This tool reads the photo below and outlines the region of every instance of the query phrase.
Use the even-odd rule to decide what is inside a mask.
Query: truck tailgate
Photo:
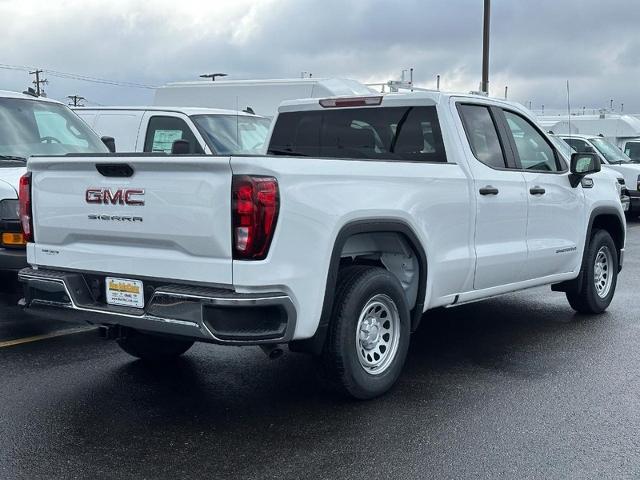
[[[29,244],[28,261],[33,265],[116,274],[124,276],[183,280],[230,285],[232,281],[231,222],[230,208],[231,173],[229,157],[205,157],[94,156],[90,157],[35,157],[29,160],[29,169],[32,173],[32,192],[35,244]]]

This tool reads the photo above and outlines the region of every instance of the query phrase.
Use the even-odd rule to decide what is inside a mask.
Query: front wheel
[[[186,340],[149,334],[137,330],[127,329],[126,335],[117,340],[118,345],[128,354],[146,361],[164,361],[172,359],[181,355],[187,351],[195,342]]]
[[[593,314],[602,313],[612,301],[617,283],[618,267],[618,254],[614,241],[606,230],[596,230],[593,234],[585,252],[585,256],[580,274],[581,285],[579,290],[567,292],[566,296],[572,308],[580,313]]]
[[[398,280],[388,271],[380,267],[360,266],[352,266],[343,270],[340,275],[337,288],[329,331],[322,358],[326,373],[340,391],[357,399],[368,399],[381,395],[392,387],[399,377],[407,355],[410,333],[410,316],[404,292]]]

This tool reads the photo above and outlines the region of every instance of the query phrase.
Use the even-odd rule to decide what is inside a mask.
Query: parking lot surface
[[[75,325],[29,316],[13,305],[19,295],[5,292],[0,298],[0,478],[260,478],[639,478],[640,474],[640,318],[636,313],[640,275],[640,222],[630,223],[625,264],[612,305],[604,315],[586,318],[573,313],[562,294],[540,288],[429,314],[414,337],[404,373],[395,389],[383,397],[369,402],[346,401],[323,389],[313,374],[313,359],[291,352],[272,362],[257,348],[235,348],[198,344],[174,364],[149,366],[126,355],[114,343],[99,339],[94,330],[78,331]],[[11,282],[3,277],[5,291]]]

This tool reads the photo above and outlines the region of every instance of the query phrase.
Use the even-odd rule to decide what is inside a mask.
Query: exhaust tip
[[[265,345],[260,345],[260,347],[267,356],[269,359],[274,360],[281,357],[282,356],[284,352],[282,348],[281,348],[277,345],[271,344],[267,344]]]

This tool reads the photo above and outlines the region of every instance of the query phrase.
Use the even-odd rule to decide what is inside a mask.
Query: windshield
[[[270,120],[266,118],[247,115],[195,115],[191,117],[198,129],[213,152],[218,155],[241,154],[252,154],[261,153],[270,127]]]
[[[15,98],[0,98],[0,163],[15,162],[21,158],[27,158],[33,155],[63,155],[69,153],[108,153],[107,148],[80,118],[63,105],[35,100]]]
[[[628,163],[632,162],[630,158],[627,155],[614,145],[607,141],[599,138],[594,138],[590,140],[593,145],[605,158],[608,162],[613,163]]]
[[[560,138],[553,135],[550,137],[559,151],[563,156],[567,160],[571,158],[571,156],[576,150],[567,143],[567,142]]]

